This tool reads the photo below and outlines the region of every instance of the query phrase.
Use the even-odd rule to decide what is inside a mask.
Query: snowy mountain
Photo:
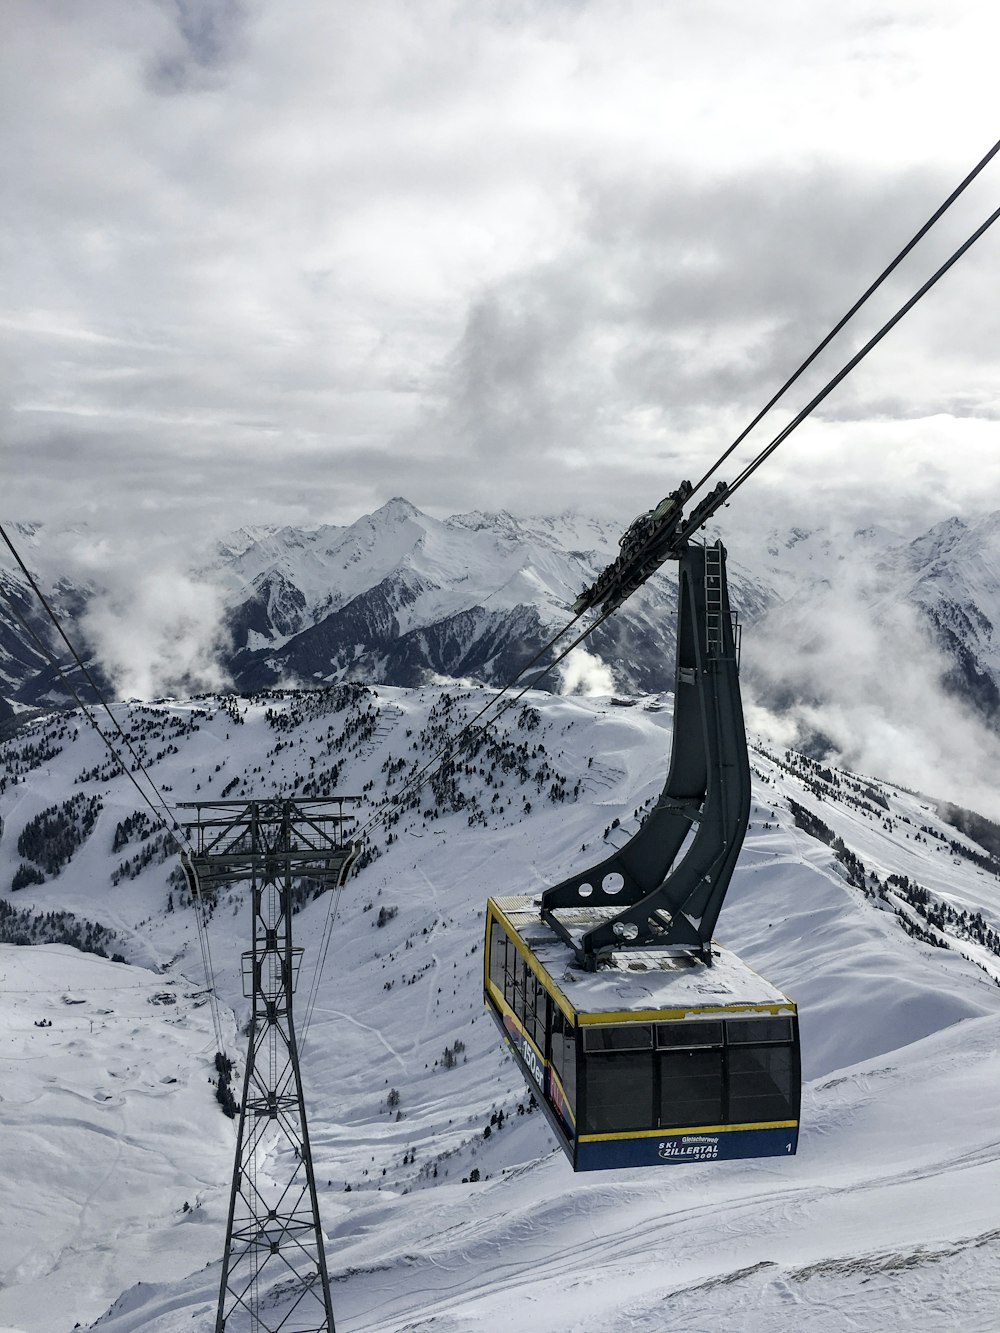
[[[799,1002],[806,1089],[797,1157],[574,1177],[538,1113],[517,1114],[526,1090],[481,1007],[482,928],[485,896],[551,884],[628,832],[661,785],[669,744],[670,696],[621,702],[537,694],[504,717],[475,753],[374,832],[367,864],[347,885],[304,1048],[303,1069],[338,1333],[493,1330],[609,1333],[730,1327],[751,1332],[995,1329],[1000,1230],[1000,1161],[994,1099],[1000,1068],[1000,865],[916,794],[811,760],[759,736],[754,743],[751,828],[719,927],[719,938]],[[84,723],[75,715],[40,719],[3,744],[0,778],[0,928],[0,980],[2,1196],[15,1202],[0,1214],[0,1326],[39,1333],[90,1325],[107,1333],[200,1333],[213,1327],[235,1133],[214,1099],[214,1039],[192,910],[171,872],[171,852]],[[170,802],[271,793],[362,792],[361,822],[485,702],[481,690],[345,686],[332,690],[118,708],[120,720]],[[243,889],[221,892],[208,927],[226,1045],[239,1064],[246,1009],[238,970],[250,923]],[[304,904],[294,921],[308,982],[330,905],[330,894]],[[68,948],[70,939],[126,961]],[[461,1041],[462,1062],[442,1060]]]
[[[411,685],[442,676],[497,684],[512,677],[567,620],[573,599],[618,552],[619,526],[578,515],[517,519],[506,513],[471,513],[437,521],[398,497],[346,527],[244,529],[219,542],[191,574],[192,582],[218,590],[222,614],[214,649],[221,669],[237,688],[253,690],[288,683],[312,684],[353,680]],[[609,669],[621,690],[665,689],[672,681],[674,580],[669,567],[651,580],[621,614],[594,633],[589,648]],[[30,654],[11,652],[6,681],[7,697],[15,707],[42,705],[52,698],[50,683]],[[745,615],[756,616],[773,600],[772,591],[734,561],[731,567],[733,590]],[[101,659],[102,646],[92,616],[80,622],[69,607],[70,628],[91,656]],[[111,584],[103,594],[90,586],[80,588],[78,609],[91,611],[103,600],[122,601]],[[0,605],[13,646],[19,638],[17,621]],[[160,672],[161,693],[189,688]],[[106,642],[102,649],[112,669],[116,646]],[[128,607],[117,614],[123,635],[128,631]]]
[[[220,544],[217,560],[203,572],[225,586],[233,653],[227,665],[239,688],[266,688],[279,682],[360,680],[407,685],[442,676],[498,684],[512,677],[567,620],[574,597],[617,554],[618,527],[573,515],[519,521],[506,513],[468,513],[439,522],[398,497],[345,529],[323,527],[314,532],[280,529]],[[665,688],[672,672],[674,587],[668,571],[656,577],[622,617],[595,633],[591,648],[610,668],[621,689]],[[756,609],[767,603],[769,594],[744,575],[745,601]]]
[[[573,598],[617,553],[618,526],[575,515],[530,519],[478,512],[438,522],[397,498],[349,527],[248,533],[220,546],[217,561],[202,572],[225,585],[233,653],[225,665],[240,688],[262,688],[284,681],[363,680],[410,686],[438,676],[502,684],[566,621]],[[879,649],[890,670],[897,652],[911,653],[913,634],[941,658],[935,682],[995,723],[1000,702],[1000,513],[971,522],[952,519],[907,542],[886,529],[790,531],[765,535],[730,553],[731,598],[745,624],[752,627],[749,681],[767,697],[822,695],[822,675],[830,672],[829,629],[841,630],[847,617],[883,638]],[[674,576],[668,566],[588,641],[588,647],[609,669],[623,692],[663,689],[672,686]],[[797,655],[814,640],[818,648],[816,670],[800,681],[788,673],[786,646],[791,640]],[[903,644],[898,629],[901,616],[912,633]]]
[[[92,664],[110,678],[118,695],[183,697],[224,682],[243,690],[352,681],[408,686],[444,679],[495,684],[511,679],[567,621],[572,600],[616,554],[621,526],[576,514],[530,518],[481,511],[437,520],[398,497],[346,527],[244,529],[218,542],[189,567],[135,576],[120,556],[102,585],[94,540],[77,539],[88,555],[72,580],[54,557],[67,543],[33,526],[20,536],[41,580]],[[783,716],[788,742],[935,791],[934,774],[942,769],[956,798],[974,804],[974,786],[987,785],[996,755],[979,755],[984,729],[1000,744],[996,723],[1000,696],[1000,514],[975,520],[951,519],[908,541],[883,528],[843,532],[833,528],[733,535],[729,565],[732,599],[744,624],[744,680],[749,699]],[[569,664],[545,678],[543,689],[595,688],[633,694],[672,686],[676,576],[668,565],[592,636]],[[51,637],[9,559],[0,569],[9,595],[0,601],[0,661],[6,713],[69,702],[22,620],[47,644]],[[894,767],[899,754],[913,755],[913,763]]]

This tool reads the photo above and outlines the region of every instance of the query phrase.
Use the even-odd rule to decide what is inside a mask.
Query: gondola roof
[[[711,968],[679,948],[624,949],[612,953],[596,972],[578,967],[573,950],[540,919],[538,898],[531,895],[507,895],[493,899],[543,975],[543,984],[564,1011],[581,1023],[700,1018],[716,1013],[795,1013],[795,1004],[732,952],[713,941]],[[585,930],[612,916],[614,908],[582,906],[560,912],[560,920],[572,932]]]

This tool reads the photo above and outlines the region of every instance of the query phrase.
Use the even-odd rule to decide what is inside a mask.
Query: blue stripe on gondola
[[[580,1138],[576,1145],[576,1169],[582,1171],[591,1170],[687,1164],[702,1162],[773,1156],[790,1156],[796,1152],[798,1127],[781,1127],[708,1133],[668,1134],[615,1139],[606,1137],[596,1141]]]

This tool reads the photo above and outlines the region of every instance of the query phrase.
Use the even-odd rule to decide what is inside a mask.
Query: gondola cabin
[[[524,895],[488,899],[484,967],[485,1002],[576,1171],[795,1154],[799,1126],[800,1072],[796,1005],[727,950],[712,943],[712,966],[683,950],[645,949],[614,952],[595,972],[580,967],[572,949],[540,919],[539,900]],[[579,908],[577,927],[597,924],[602,908]]]

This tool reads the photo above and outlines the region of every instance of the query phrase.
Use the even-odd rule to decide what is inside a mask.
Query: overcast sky
[[[995,0],[633,0],[465,3],[416,0],[6,0],[0,74],[3,216],[0,232],[0,415],[6,516],[186,535],[259,522],[345,522],[399,493],[433,514],[503,506],[524,514],[574,507],[631,515],[706,466],[1000,134],[995,85],[1000,26]],[[734,523],[834,508],[899,524],[999,506],[1000,223],[746,489]],[[838,344],[809,383],[815,387],[1000,201],[1000,160],[904,269],[856,335]]]

